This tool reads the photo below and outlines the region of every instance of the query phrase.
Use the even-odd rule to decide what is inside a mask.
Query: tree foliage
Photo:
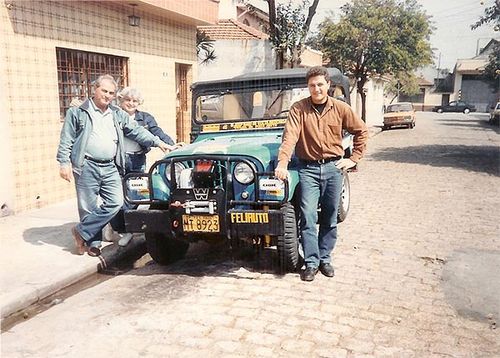
[[[270,41],[277,54],[277,68],[283,68],[287,62],[291,68],[299,64],[300,60],[300,54],[302,53],[306,37],[313,17],[320,0],[313,0],[309,7],[309,0],[304,0],[298,5],[294,5],[291,0],[287,4],[279,3],[277,5],[275,0],[267,0],[269,11],[269,27]]]
[[[500,0],[495,0],[495,4],[489,7],[485,8],[484,15],[480,17],[478,21],[471,25],[471,29],[473,30],[485,24],[489,23],[494,22],[497,28],[500,29]]]
[[[321,23],[317,42],[321,44],[321,49],[330,61],[330,64],[357,78],[357,91],[360,95],[362,100],[362,118],[365,119],[366,111],[366,95],[363,88],[370,75],[387,74],[410,73],[417,68],[432,63],[432,51],[429,40],[433,29],[428,16],[416,0],[354,0],[341,7],[340,21],[335,24],[330,16]]]
[[[390,102],[392,103],[400,94],[403,94],[409,96],[415,95],[420,93],[419,81],[418,80],[414,73],[401,72],[395,75],[386,85],[384,89],[388,93],[394,94],[394,96]]]
[[[500,43],[498,42],[493,46],[493,50],[489,56],[489,62],[486,66],[483,75],[490,84],[492,88],[497,92],[500,88]]]
[[[214,44],[214,40],[210,39],[205,32],[198,29],[196,35],[196,50],[198,58],[201,60],[200,64],[207,64],[213,61],[217,58],[215,54]]]
[[[493,49],[489,56],[489,61],[482,76],[488,81],[495,91],[499,91],[500,75],[500,43],[496,42],[493,46]],[[471,25],[471,29],[474,30],[481,26],[491,23],[495,23],[495,30],[500,30],[500,0],[495,0],[495,4],[491,6],[486,8],[483,16],[481,16],[477,22]]]

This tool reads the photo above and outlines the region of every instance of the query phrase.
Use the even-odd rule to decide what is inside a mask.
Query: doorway
[[[191,81],[191,65],[181,64],[177,63],[175,67],[176,85],[176,131],[177,141],[189,143],[190,139],[191,124],[190,115],[190,108],[189,104],[190,100],[189,86]]]
[[[450,94],[443,94],[442,97],[441,105],[447,105],[450,101]]]

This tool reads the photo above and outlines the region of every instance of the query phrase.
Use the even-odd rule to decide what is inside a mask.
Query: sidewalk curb
[[[21,294],[14,298],[2,303],[0,308],[2,321],[6,318],[17,312],[27,308],[31,305],[41,301],[47,297],[56,293],[62,289],[80,281],[98,272],[101,272],[121,261],[132,256],[146,253],[146,243],[143,235],[135,238],[125,247],[121,247],[114,243],[103,248],[101,256],[97,258],[99,260],[97,264],[94,260],[90,261],[81,267],[78,271],[74,272],[43,287],[36,288],[32,290],[26,290]]]
[[[378,126],[369,126],[368,128],[369,134],[369,138],[371,138],[381,133],[382,132],[382,128]]]

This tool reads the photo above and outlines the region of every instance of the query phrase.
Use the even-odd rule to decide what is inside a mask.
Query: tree
[[[471,29],[474,30],[479,27],[483,25],[492,22],[496,23],[495,28],[496,29],[500,29],[500,0],[495,0],[495,4],[489,7],[485,8],[484,15],[480,17],[478,21],[471,25]]]
[[[419,67],[432,63],[432,51],[429,40],[432,30],[429,18],[416,0],[354,0],[341,7],[342,14],[339,23],[334,23],[330,16],[320,24],[319,41],[322,50],[332,65],[341,68],[357,80],[356,89],[362,100],[362,119],[366,121],[366,94],[363,90],[365,84],[371,75],[410,73]]]
[[[497,92],[500,88],[500,43],[496,42],[493,46],[492,51],[489,56],[489,62],[486,66],[484,71],[483,76]],[[485,14],[475,23],[471,25],[471,29],[474,30],[481,26],[494,22],[496,31],[500,30],[500,0],[496,0],[494,5],[486,8],[484,12]]]
[[[418,78],[412,73],[398,73],[387,83],[384,89],[388,93],[394,94],[394,96],[390,102],[391,103],[402,94],[409,96],[415,95],[420,93],[420,88],[418,82]]]
[[[205,32],[198,29],[196,35],[196,45],[197,57],[201,60],[200,64],[207,64],[213,61],[217,58],[215,54],[215,50],[213,47],[214,40],[210,39]]]
[[[320,0],[314,0],[308,10],[306,17],[305,10],[309,4],[309,0],[303,0],[301,5],[294,6],[290,0],[286,5],[279,3],[276,5],[276,0],[266,0],[268,4],[269,14],[269,29],[270,41],[276,52],[277,64],[277,68],[284,68],[287,62],[291,68],[298,65],[300,61],[300,56],[303,50],[306,37],[309,31],[310,25]]]
[[[485,69],[483,73],[483,77],[489,82],[494,91],[499,91],[500,87],[500,43],[498,42],[493,45],[493,49],[489,56],[489,63],[485,67]]]

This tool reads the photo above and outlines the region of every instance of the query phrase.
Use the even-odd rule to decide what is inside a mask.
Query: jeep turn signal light
[[[196,161],[194,171],[197,172],[211,172],[214,164],[212,160],[207,160],[201,159]]]

